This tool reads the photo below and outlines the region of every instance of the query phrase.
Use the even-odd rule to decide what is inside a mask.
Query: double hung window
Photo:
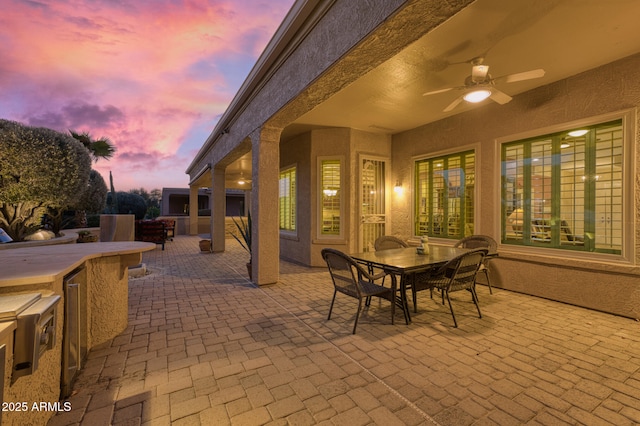
[[[503,144],[501,156],[502,191],[502,243],[544,247],[593,252],[621,254],[623,241],[623,132],[622,120],[615,121]]]

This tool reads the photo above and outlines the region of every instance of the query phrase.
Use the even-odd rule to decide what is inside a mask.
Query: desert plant
[[[240,217],[238,222],[234,217],[232,219],[237,229],[240,236],[235,234],[231,234],[250,255],[250,263],[252,254],[251,249],[251,235],[252,229],[251,216],[249,212],[246,223],[242,217]]]
[[[116,195],[115,197],[116,192],[114,186],[112,173],[110,170],[109,174],[110,186],[110,191],[107,195],[107,200],[106,202],[107,206],[104,213],[111,214],[119,214],[118,200]]]

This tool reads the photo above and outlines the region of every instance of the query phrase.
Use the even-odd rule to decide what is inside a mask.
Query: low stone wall
[[[48,240],[28,241],[16,242],[4,243],[0,243],[0,250],[4,250],[29,247],[45,246],[63,244],[75,244],[78,237],[79,228],[73,230],[67,230],[61,231],[62,236],[58,237]]]

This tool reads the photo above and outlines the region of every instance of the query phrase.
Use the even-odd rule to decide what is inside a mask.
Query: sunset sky
[[[63,131],[88,131],[93,138],[108,137],[118,149],[115,157],[108,161],[100,160],[94,166],[108,182],[109,170],[113,173],[115,189],[124,191],[134,188],[188,187],[189,177],[184,172],[220,117],[295,0],[0,0],[0,118]]]

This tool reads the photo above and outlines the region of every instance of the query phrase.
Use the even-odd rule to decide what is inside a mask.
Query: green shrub
[[[87,214],[87,227],[93,228],[95,227],[99,227],[100,225],[100,214]]]
[[[118,208],[118,214],[134,214],[136,220],[140,220],[144,219],[147,209],[146,201],[139,195],[127,192],[118,191],[116,199]],[[112,205],[111,200],[112,194],[110,191],[107,195],[107,205]]]
[[[64,212],[75,204],[86,190],[91,168],[91,160],[88,152],[81,143],[70,136],[50,129],[30,127],[9,120],[0,120],[0,197],[0,226],[16,241],[20,241],[32,231],[39,228],[42,215],[46,213],[49,217],[61,219]]]
[[[147,211],[145,217],[149,219],[154,219],[160,216],[160,210],[158,207],[154,206],[151,206],[147,208]]]

